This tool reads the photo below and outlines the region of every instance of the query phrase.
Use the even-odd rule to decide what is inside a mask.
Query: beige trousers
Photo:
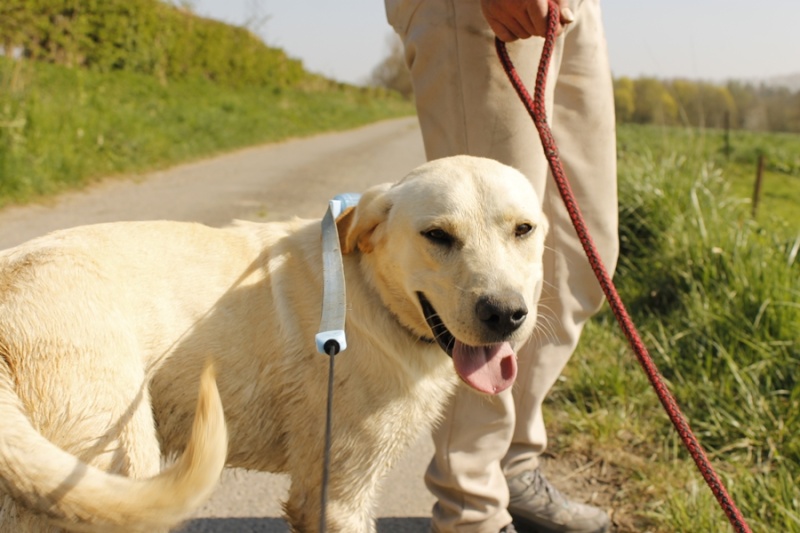
[[[463,386],[448,407],[442,424],[433,432],[436,451],[426,475],[427,486],[438,499],[432,514],[437,531],[495,533],[510,522],[506,478],[536,466],[547,442],[541,404],[576,347],[583,325],[602,305],[603,295],[581,247],[549,171],[535,127],[505,75],[494,48],[494,36],[481,15],[479,0],[385,0],[388,20],[401,37],[412,78],[418,114],[428,160],[461,153],[489,157],[520,169],[534,184],[551,224],[545,259],[545,281],[536,336],[518,352],[520,372],[513,390],[494,397],[479,396]],[[614,102],[611,77],[598,0],[572,0],[576,20],[558,40],[548,79],[547,107],[551,125],[567,175],[594,240],[609,271],[614,268],[618,252]],[[533,38],[507,45],[521,78],[532,91],[543,39]]]

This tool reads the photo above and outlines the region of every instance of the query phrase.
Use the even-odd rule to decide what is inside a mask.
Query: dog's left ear
[[[336,220],[337,229],[343,255],[359,250],[363,253],[370,253],[374,247],[371,238],[373,233],[379,224],[386,220],[392,202],[386,194],[392,184],[382,184],[370,188],[363,194],[356,207],[347,208]]]

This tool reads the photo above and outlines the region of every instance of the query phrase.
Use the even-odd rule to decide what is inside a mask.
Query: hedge
[[[163,81],[201,77],[229,86],[252,85],[288,87],[316,77],[305,72],[300,61],[288,58],[282,50],[269,47],[247,29],[200,17],[157,0],[1,0],[0,5],[0,43],[6,52],[18,50],[27,58],[70,66],[79,66],[102,72],[123,70],[153,75]]]

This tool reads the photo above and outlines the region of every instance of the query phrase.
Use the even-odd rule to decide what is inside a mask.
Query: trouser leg
[[[537,458],[547,445],[541,403],[570,356],[586,319],[597,309],[602,297],[552,183],[536,130],[503,71],[494,51],[494,37],[482,17],[477,0],[386,0],[388,17],[403,38],[428,159],[460,154],[490,157],[520,169],[531,180],[552,223],[545,260],[545,282],[536,337],[520,351],[520,372],[513,390],[493,398],[481,397],[462,386],[447,409],[443,423],[433,432],[436,451],[425,480],[438,501],[434,509],[434,521],[439,531],[496,531],[510,522],[505,476],[537,465]],[[616,182],[613,103],[610,77],[596,0],[587,0],[575,8],[577,19],[565,36],[559,38],[549,74],[547,106],[562,158],[591,230],[605,260],[613,262],[616,257]],[[508,49],[523,81],[532,89],[541,49],[541,38],[508,44]]]
[[[613,273],[618,255],[618,212],[616,170],[615,122],[612,83],[598,0],[584,0],[576,9],[576,21],[565,36],[564,51],[555,83],[552,128],[564,169],[591,235],[608,271]],[[508,477],[537,465],[537,458],[547,445],[542,416],[542,402],[576,347],[584,324],[600,308],[604,297],[552,177],[548,177],[542,204],[551,223],[544,266],[546,281],[539,309],[541,322],[535,335],[518,356],[529,364],[522,365],[514,392],[518,413],[512,443],[503,463]]]

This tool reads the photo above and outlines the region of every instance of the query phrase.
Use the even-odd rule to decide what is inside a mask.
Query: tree
[[[614,95],[616,115],[617,121],[622,122],[630,122],[634,116],[635,108],[635,95],[634,82],[629,78],[623,77],[614,80]]]
[[[698,89],[698,84],[687,80],[675,80],[670,83],[671,92],[678,106],[678,111],[681,118],[681,122],[685,125],[701,126],[704,122],[702,103]]]
[[[736,107],[733,97],[726,87],[707,83],[700,83],[699,90],[703,112],[702,121],[699,125],[703,127],[721,128],[725,127],[727,118],[736,113]]]
[[[413,89],[410,74],[405,61],[404,50],[402,43],[396,34],[392,33],[387,40],[389,48],[389,54],[383,61],[374,68],[371,74],[370,83],[374,85],[387,88],[398,92],[408,99],[413,93]]]
[[[764,123],[758,119],[763,118],[764,114],[755,90],[750,84],[745,84],[738,81],[730,81],[725,85],[732,98],[736,109],[736,112],[731,121],[731,126],[737,128],[759,130],[763,129]]]
[[[633,80],[623,77],[614,80],[614,95],[618,121],[647,124],[678,125],[705,128],[732,128],[762,131],[780,131],[800,133],[800,92],[783,86],[758,85],[736,81],[720,84],[682,79],[660,80],[653,78],[640,78]]]
[[[642,78],[634,81],[635,95],[635,110],[632,121],[639,123],[652,123],[662,125],[672,125],[677,122],[678,106],[674,99],[669,93],[662,82],[654,78]]]

